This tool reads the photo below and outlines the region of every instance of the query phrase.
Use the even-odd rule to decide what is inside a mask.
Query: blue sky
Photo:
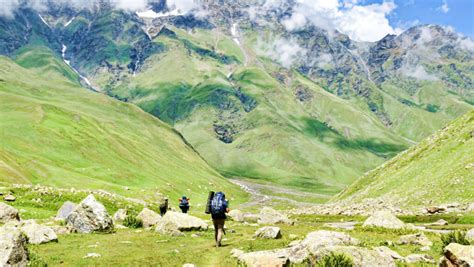
[[[395,0],[396,8],[386,17],[390,20],[390,25],[395,28],[406,28],[418,24],[437,24],[451,26],[457,31],[474,39],[474,0]],[[366,0],[363,4],[379,3],[384,2],[381,0]]]

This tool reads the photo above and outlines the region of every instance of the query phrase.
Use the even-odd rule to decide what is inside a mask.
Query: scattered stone
[[[429,224],[429,226],[443,226],[448,225],[448,222],[446,220],[442,219],[439,220],[433,223]]]
[[[88,253],[87,255],[83,257],[84,259],[89,258],[100,258],[101,256],[100,254],[96,253]]]
[[[143,224],[143,227],[146,228],[152,227],[157,225],[160,220],[161,222],[162,217],[157,213],[147,208],[145,208],[138,214],[137,218],[141,220]]]
[[[381,255],[379,252],[360,247],[350,246],[328,246],[320,249],[313,254],[316,258],[316,262],[325,255],[326,255],[332,252],[335,253],[340,253],[349,256],[352,260],[354,266],[367,267],[381,267],[379,266],[395,267],[396,265],[394,259],[389,255]]]
[[[363,227],[371,227],[371,226],[387,228],[392,229],[400,229],[405,227],[405,224],[389,211],[379,211],[377,212],[376,212],[371,216],[364,222]]]
[[[58,238],[54,230],[50,227],[38,224],[35,220],[27,220],[20,223],[20,228],[22,232],[26,235],[28,239],[28,243],[33,244],[42,244],[50,242],[57,242]]]
[[[281,229],[278,227],[277,227],[266,226],[259,229],[255,232],[254,237],[258,238],[267,239],[277,239],[282,237],[281,233]]]
[[[240,210],[234,209],[236,210],[231,210],[227,215],[229,218],[230,219],[237,222],[243,222],[244,220],[244,215]]]
[[[0,202],[0,223],[5,223],[11,221],[19,221],[20,217],[19,216],[18,210],[2,202]]]
[[[17,198],[13,195],[9,194],[3,197],[4,201],[10,202],[14,202],[16,199]]]
[[[66,201],[57,212],[56,219],[61,220],[66,220],[66,219],[76,207],[76,204],[69,201]]]
[[[433,243],[422,233],[416,233],[418,234],[413,234],[401,236],[397,242],[397,244],[402,245],[407,245],[409,244],[414,245],[427,246],[429,247],[433,245]]]
[[[465,238],[472,244],[474,243],[474,228],[466,232],[466,234]]]
[[[428,246],[423,246],[425,247],[420,248],[420,251],[426,252],[431,250],[432,249]]]
[[[375,247],[374,250],[376,251],[384,257],[386,257],[388,256],[395,260],[404,260],[404,257],[403,257],[396,252],[385,246],[381,246],[379,247]]]
[[[440,260],[439,266],[443,267],[460,266],[474,266],[474,246],[462,245],[456,243],[452,243],[444,248],[444,256]]]
[[[445,208],[443,207],[427,207],[426,209],[427,213],[432,214],[441,213],[445,211]]]
[[[324,226],[337,229],[348,230],[353,230],[355,228],[356,222],[342,222],[338,223],[336,222],[334,223],[328,223],[324,224]]]
[[[93,195],[89,195],[78,205],[75,208],[69,215],[66,219],[67,224],[75,228],[78,232],[82,233],[101,232],[109,232],[113,230],[113,223],[111,218],[104,206],[99,202],[95,198]]]
[[[128,213],[126,209],[119,209],[113,216],[113,221],[116,222],[123,222],[127,216]]]
[[[287,216],[269,207],[264,207],[261,211],[259,215],[258,223],[263,224],[277,224],[281,223],[288,224],[292,224],[294,223],[290,220],[289,220]]]
[[[407,256],[406,255],[405,259],[407,263],[429,263],[434,264],[435,262],[434,258],[428,255],[424,254],[411,254]]]
[[[0,266],[26,266],[28,261],[27,240],[26,236],[16,227],[12,226],[4,226],[0,228]]]

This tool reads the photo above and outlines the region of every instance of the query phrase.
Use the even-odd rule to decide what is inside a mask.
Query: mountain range
[[[196,9],[182,10],[167,5],[166,1],[154,1],[147,10],[133,12],[117,9],[109,1],[98,1],[85,10],[52,2],[43,10],[25,7],[16,10],[12,18],[0,16],[0,52],[3,65],[14,71],[4,71],[1,77],[2,95],[25,101],[24,110],[14,111],[2,100],[11,125],[21,118],[29,120],[41,113],[39,106],[50,107],[46,114],[56,114],[57,123],[74,130],[76,112],[96,122],[83,130],[84,137],[74,136],[81,142],[93,142],[117,150],[116,154],[103,151],[94,152],[99,158],[142,163],[111,172],[112,164],[95,160],[90,170],[102,174],[96,175],[101,187],[113,177],[121,176],[132,184],[139,184],[181,181],[196,176],[201,185],[209,178],[234,192],[239,192],[220,176],[249,179],[320,193],[322,202],[339,192],[360,176],[422,140],[454,119],[474,108],[474,42],[449,28],[435,25],[422,25],[411,28],[399,35],[389,35],[376,42],[359,42],[340,32],[309,24],[297,29],[285,28],[285,21],[295,10],[290,1],[270,9],[258,1],[228,1],[208,0],[199,2]],[[80,185],[81,179],[93,175],[83,168],[92,162],[69,166],[62,157],[77,152],[71,144],[61,144],[60,137],[68,132],[60,126],[57,133],[46,130],[47,123],[39,119],[36,126],[11,132],[24,138],[25,154],[13,153],[20,144],[4,142],[1,155],[3,181],[25,176],[27,181],[64,185],[59,180],[66,175]],[[26,141],[39,134],[63,148],[47,167],[35,167],[35,172],[25,171],[33,159],[30,155],[50,146],[43,140],[36,141],[37,146],[26,146]],[[129,135],[125,142],[138,144],[120,152],[122,145],[102,140],[116,127],[117,132]],[[161,173],[157,158],[165,159],[163,154],[170,157],[172,175]],[[76,163],[93,158],[83,151],[69,159]],[[66,101],[72,101],[67,112],[63,110]],[[133,117],[144,118],[136,126]],[[9,132],[1,139],[10,141]],[[103,95],[128,103],[123,104]],[[45,95],[54,96],[54,100],[47,99]],[[140,112],[134,105],[151,115]]]

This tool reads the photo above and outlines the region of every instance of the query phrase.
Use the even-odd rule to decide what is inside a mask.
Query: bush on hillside
[[[123,222],[123,225],[126,227],[133,229],[135,229],[143,227],[143,223],[142,220],[133,215],[128,215]]]
[[[454,231],[449,233],[441,235],[442,249],[444,250],[445,247],[451,243],[457,243],[463,245],[468,245],[470,244],[468,240],[466,238],[466,233],[461,231]]]
[[[319,260],[318,259],[316,267],[350,267],[354,266],[352,259],[343,254],[338,254],[332,252],[324,256]]]

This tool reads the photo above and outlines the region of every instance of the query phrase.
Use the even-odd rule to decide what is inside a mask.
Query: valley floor
[[[192,263],[198,266],[237,266],[237,261],[230,257],[231,250],[235,248],[247,251],[253,251],[282,248],[287,247],[291,241],[290,234],[303,239],[308,232],[322,229],[345,232],[361,241],[362,246],[371,248],[384,245],[389,241],[396,242],[400,235],[413,233],[410,231],[401,231],[363,228],[358,224],[354,230],[344,230],[331,228],[324,224],[331,222],[353,221],[358,223],[363,222],[364,217],[326,216],[307,215],[291,217],[298,222],[294,226],[288,225],[278,225],[282,230],[283,238],[272,240],[261,240],[253,238],[253,234],[260,226],[251,226],[233,222],[227,222],[227,234],[222,248],[216,249],[213,242],[213,231],[199,232],[188,232],[185,236],[179,237],[162,236],[152,231],[142,230],[118,230],[112,234],[73,234],[59,236],[59,243],[52,243],[30,247],[31,251],[37,256],[38,263],[43,262],[51,266],[61,265],[66,266],[143,266],[147,265],[160,266],[181,266],[186,263]],[[437,261],[441,256],[441,245],[440,236],[435,233],[424,233],[434,244],[429,251],[424,252],[420,251],[421,246],[409,245],[395,245],[389,247],[403,256],[414,253],[420,253],[430,255]],[[441,218],[454,222],[460,218],[449,216],[435,216],[423,218],[409,217],[402,218],[405,222],[424,221],[432,222]],[[449,229],[468,229],[474,227],[474,220],[459,224],[455,223],[442,228]],[[89,253],[97,253],[102,256],[98,258],[83,258]],[[435,266],[435,264],[413,264],[408,266]]]

